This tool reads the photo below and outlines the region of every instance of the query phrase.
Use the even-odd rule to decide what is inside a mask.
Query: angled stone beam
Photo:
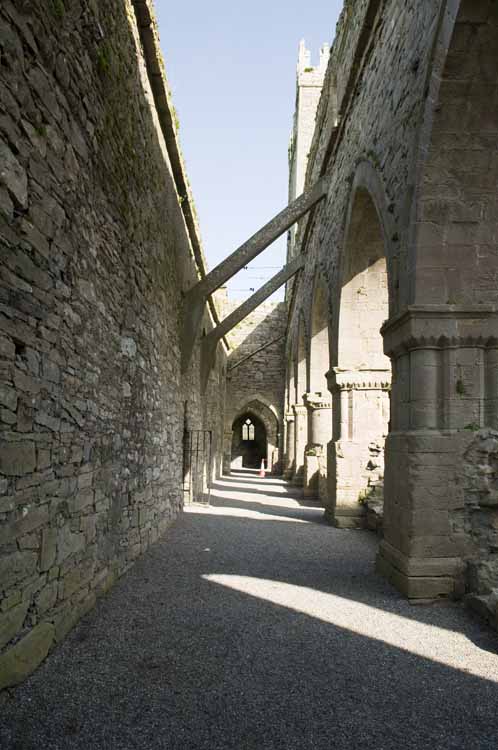
[[[296,199],[215,268],[185,294],[184,303],[184,318],[182,342],[182,370],[185,371],[188,367],[192,353],[201,325],[205,302],[209,296],[262,252],[327,195],[330,183],[330,176],[324,176],[310,189]]]
[[[243,303],[225,318],[223,319],[219,325],[207,334],[203,341],[218,341],[237,325],[241,321],[268,298],[272,294],[301,269],[304,264],[304,256],[298,255]]]
[[[202,280],[186,293],[186,298],[190,299],[199,296],[206,297],[224,284],[286,231],[316,204],[327,195],[329,184],[329,177],[323,177],[312,188],[304,193],[291,203],[261,229],[223,261]]]
[[[255,293],[229,315],[214,329],[203,338],[201,344],[201,380],[203,393],[205,391],[210,371],[214,365],[216,356],[216,350],[218,343],[223,337],[301,269],[305,262],[304,256],[298,255],[279,272],[267,282]]]

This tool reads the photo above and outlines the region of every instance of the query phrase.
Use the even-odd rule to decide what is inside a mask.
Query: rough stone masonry
[[[190,195],[175,134],[175,123],[148,3],[114,0],[104,3],[62,0],[4,1],[0,12],[0,688],[16,683],[35,667],[93,603],[169,525],[182,505],[182,445],[184,430],[208,427],[214,434],[214,472],[221,464],[225,358],[222,347],[205,396],[200,396],[198,351],[189,372],[180,379],[181,292],[205,273]],[[216,310],[211,299],[205,311],[205,328],[214,326]]]
[[[306,255],[306,266],[291,290],[286,348],[288,429],[287,455],[306,478],[306,446],[324,445],[324,435],[317,436],[317,409],[323,410],[324,381],[331,396],[331,430],[326,447],[328,491],[325,499],[326,517],[339,528],[361,527],[366,523],[368,503],[384,504],[384,535],[377,560],[378,569],[413,600],[469,595],[496,625],[498,580],[496,431],[498,427],[498,203],[498,4],[489,0],[441,0],[419,3],[372,0],[346,0],[325,76],[307,168],[306,186],[328,173],[331,183],[328,198],[302,220],[293,247]]]
[[[229,473],[231,467],[234,430],[234,422],[241,416],[254,416],[262,422],[265,428],[267,439],[267,469],[277,474],[282,473],[283,435],[283,416],[282,407],[284,399],[285,375],[285,338],[287,318],[287,308],[285,303],[274,303],[268,302],[261,305],[230,332],[229,339],[232,349],[227,364],[227,379],[225,423],[224,470]],[[224,306],[227,313],[238,304],[225,302]]]
[[[323,83],[303,187],[330,185],[292,234],[289,249],[302,269],[287,290],[287,305],[260,311],[231,335],[236,349],[227,361],[229,341],[219,342],[205,391],[201,382],[201,346],[196,340],[188,371],[181,373],[181,331],[185,329],[184,294],[207,275],[193,205],[178,143],[176,116],[170,100],[150,0],[2,0],[0,16],[0,689],[17,683],[33,670],[95,601],[166,529],[182,507],[184,480],[192,471],[185,463],[185,438],[209,433],[213,461],[201,460],[201,485],[230,462],[234,420],[248,412],[266,426],[266,451],[306,495],[319,494],[328,520],[342,529],[364,526],[369,508],[384,504],[383,536],[377,560],[378,569],[412,600],[467,595],[496,625],[498,594],[498,250],[498,4],[490,0],[441,0],[418,3],[394,0],[346,0],[330,57],[324,47],[319,70],[299,69],[298,88],[308,80]],[[206,334],[219,324],[217,294],[207,297],[200,329]],[[303,176],[302,152],[294,147],[290,157]],[[312,106],[302,109],[307,135]]]

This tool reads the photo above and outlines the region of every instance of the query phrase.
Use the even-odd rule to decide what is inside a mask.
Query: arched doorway
[[[336,319],[337,331],[335,358],[336,366],[332,368],[330,379],[333,393],[333,441],[329,471],[330,505],[325,513],[336,526],[349,528],[365,525],[365,502],[383,502],[384,447],[389,421],[389,394],[391,378],[390,360],[383,354],[383,341],[380,329],[389,315],[389,302],[386,261],[382,228],[373,200],[367,190],[359,187],[354,193],[342,263],[340,282],[340,305]]]
[[[245,412],[234,421],[232,428],[232,442],[231,465],[231,469],[244,468],[260,468],[262,459],[267,460],[267,432],[264,423],[257,416],[250,412]]]

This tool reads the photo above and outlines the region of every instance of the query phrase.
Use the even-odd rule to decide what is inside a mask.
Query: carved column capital
[[[325,409],[330,409],[332,405],[331,400],[331,393],[312,392],[304,395],[304,402],[307,408],[312,410]]]
[[[387,369],[343,370],[340,368],[334,368],[327,373],[329,388],[333,393],[344,391],[359,390],[389,390],[391,386],[391,371]]]
[[[498,344],[497,330],[498,326],[498,309],[493,305],[464,306],[456,305],[433,305],[417,306],[409,306],[401,313],[386,321],[381,330],[384,340],[384,350],[387,355],[395,359],[408,352],[420,349],[482,348],[496,348]]]

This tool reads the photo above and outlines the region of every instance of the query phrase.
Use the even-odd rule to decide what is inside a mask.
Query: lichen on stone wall
[[[198,276],[154,104],[133,7],[128,0],[80,3],[76,0],[32,1],[19,4],[6,0],[0,6],[0,476],[0,671],[17,681],[19,659],[24,659],[30,672],[96,600],[169,525],[182,506],[182,442],[187,402],[193,424],[203,426],[207,420],[220,441],[223,386],[219,376],[225,360],[221,349],[211,392],[211,407],[202,412],[197,348],[191,370],[181,378],[179,339],[182,283]]]

